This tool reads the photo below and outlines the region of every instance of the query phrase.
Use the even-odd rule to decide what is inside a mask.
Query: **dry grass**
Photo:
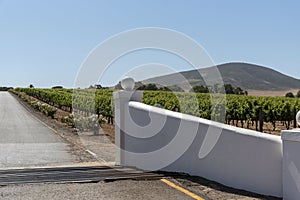
[[[274,91],[269,91],[253,90],[248,90],[248,95],[251,96],[285,96],[286,93],[291,92],[294,94],[295,94],[300,90],[298,89],[290,89],[290,90]]]

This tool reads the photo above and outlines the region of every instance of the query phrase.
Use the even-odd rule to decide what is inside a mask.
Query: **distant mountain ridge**
[[[221,74],[224,84],[230,84],[235,87],[239,87],[245,90],[260,90],[277,91],[293,89],[300,89],[300,80],[283,74],[279,72],[269,68],[253,64],[245,63],[236,62],[232,63],[221,64],[216,66]],[[210,67],[204,68],[198,70],[193,70],[167,75],[157,77],[148,79],[142,82],[145,84],[149,83],[153,83],[170,86],[175,85],[180,86],[187,89],[189,84],[192,86],[199,85],[205,85],[205,83],[202,76],[204,76],[211,73],[214,67]]]

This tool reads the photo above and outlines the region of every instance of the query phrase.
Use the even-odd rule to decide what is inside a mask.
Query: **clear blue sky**
[[[253,0],[249,1],[232,0],[220,1],[211,0],[207,1],[197,0],[181,1],[177,0],[118,0],[96,1],[90,0],[86,1],[72,0],[0,0],[0,85],[25,87],[32,83],[37,87],[50,87],[56,85],[62,85],[66,87],[72,87],[81,64],[95,46],[114,34],[134,28],[147,27],[162,27],[177,30],[193,38],[205,48],[216,64],[234,61],[241,61],[263,65],[300,79],[300,11],[300,1]],[[186,69],[185,63],[176,60],[167,55],[158,55],[152,52],[146,60],[139,60],[139,64],[146,62],[166,62],[170,65],[174,64],[178,70]],[[125,58],[119,62],[119,66],[125,66],[130,70],[133,58],[141,58],[138,54],[130,58]],[[110,84],[114,82],[106,79],[102,84]],[[168,58],[173,60],[168,63]],[[118,72],[112,70],[112,74]]]

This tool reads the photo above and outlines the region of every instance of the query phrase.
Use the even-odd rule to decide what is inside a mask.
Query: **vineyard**
[[[268,124],[275,131],[279,124],[286,129],[296,128],[295,116],[300,107],[300,100],[297,98],[275,97],[257,97],[237,95],[226,95],[226,98],[217,94],[212,94],[212,96],[208,94],[180,92],[154,91],[144,91],[143,103],[164,108],[170,110],[184,113],[207,119],[223,122],[227,124],[238,126],[245,128],[254,127],[253,129],[263,132],[264,125]],[[22,88],[18,88],[11,91],[18,95],[25,94],[52,106],[70,113],[74,113],[78,115],[88,117],[94,114],[97,118],[105,121],[111,124],[113,123],[113,113],[112,90],[90,89],[82,89],[78,90],[68,89],[44,89]],[[70,125],[74,125],[74,116],[70,115],[69,119],[65,119]],[[226,110],[226,115],[222,115],[225,113],[224,107]],[[226,104],[226,106],[221,106]]]

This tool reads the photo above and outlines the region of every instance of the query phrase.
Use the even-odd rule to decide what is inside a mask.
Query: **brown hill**
[[[272,69],[265,67],[252,64],[244,63],[227,63],[227,64],[216,65],[222,77],[225,84],[230,84],[235,87],[239,87],[245,90],[258,90],[262,91],[266,90],[271,91],[284,91],[292,89],[300,89],[300,80],[283,74]],[[177,85],[186,88],[189,82],[190,86],[199,85],[206,85],[202,77],[209,73],[214,68],[210,67],[208,68],[203,68],[198,70],[198,73],[196,70],[186,71],[174,74],[167,75],[153,78],[143,81],[143,83],[154,83],[162,85]]]

